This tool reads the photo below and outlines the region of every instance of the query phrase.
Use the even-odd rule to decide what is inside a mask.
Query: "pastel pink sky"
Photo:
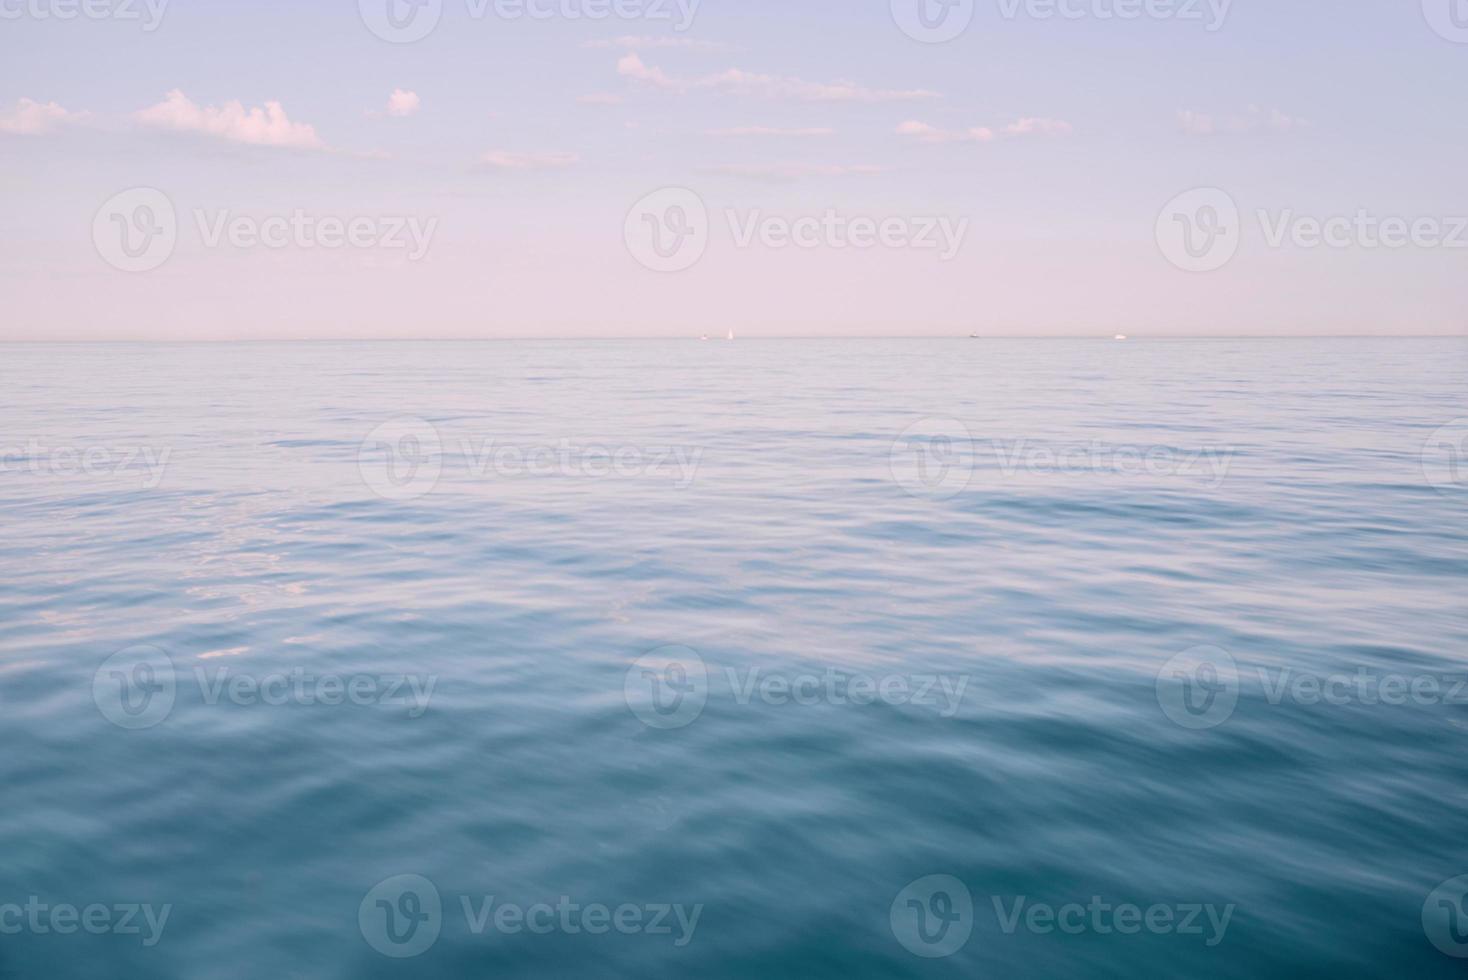
[[[1437,31],[1416,3],[1202,5],[1222,21],[1050,19],[980,7],[968,29],[945,43],[925,44],[903,32],[888,3],[670,2],[671,19],[505,18],[464,0],[444,0],[437,28],[409,44],[383,40],[356,6],[222,0],[205,8],[154,4],[156,23],[20,17],[0,34],[0,191],[8,226],[0,240],[1,340],[582,336],[941,335],[1462,334],[1468,331],[1468,245],[1307,247],[1269,241],[1274,222],[1352,217],[1436,223],[1447,239],[1468,206],[1468,125],[1457,103],[1468,74],[1468,48]],[[1218,270],[1185,272],[1158,242],[1167,202],[1198,187],[1222,189],[1239,207],[1237,252]],[[174,208],[177,239],[156,269],[123,272],[96,243],[107,203],[129,188],[156,188]],[[706,244],[688,268],[656,272],[635,240],[638,203],[663,187],[691,190],[705,210]],[[901,244],[771,244],[781,226],[814,227],[832,214],[841,223],[963,224],[953,253]],[[277,247],[234,237],[232,226],[362,222],[410,244],[315,247],[294,237]],[[683,211],[649,225],[674,236]],[[405,228],[429,235],[415,249]]]

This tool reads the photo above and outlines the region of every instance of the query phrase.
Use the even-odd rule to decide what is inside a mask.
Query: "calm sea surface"
[[[1461,340],[763,341],[5,346],[0,363],[0,977],[306,978],[423,977],[1452,977],[1467,965],[1468,845],[1468,461],[1468,344]]]

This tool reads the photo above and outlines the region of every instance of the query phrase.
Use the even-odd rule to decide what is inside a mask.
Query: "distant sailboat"
[[[706,334],[702,334],[700,338],[701,341],[707,341],[711,338]]]
[[[1128,340],[1127,335],[1122,334],[1118,334],[1114,336],[1114,340],[1119,341],[1124,341]]]
[[[731,341],[735,340],[735,334],[732,328],[728,331],[727,340]]]

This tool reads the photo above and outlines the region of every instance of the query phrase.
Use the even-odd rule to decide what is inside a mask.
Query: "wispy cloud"
[[[263,146],[323,150],[328,149],[311,124],[292,122],[279,102],[269,101],[262,107],[245,107],[240,101],[232,101],[220,106],[198,106],[180,90],[169,91],[164,101],[135,113],[135,118],[144,125],[171,130],[202,133],[233,142]]]
[[[908,120],[898,126],[896,132],[900,135],[914,137],[923,142],[934,143],[961,142],[989,142],[995,138],[994,132],[986,127],[977,127],[965,130],[943,130],[926,123],[915,120]]]
[[[646,65],[637,53],[631,51],[617,62],[618,75],[668,91],[714,90],[742,94],[820,102],[858,102],[871,103],[905,101],[939,98],[939,93],[920,89],[875,89],[844,81],[825,83],[810,82],[794,77],[749,72],[735,68],[718,73],[694,78],[680,78],[671,76],[658,67]]]
[[[997,132],[989,127],[975,127],[958,130],[943,129],[917,120],[909,120],[902,123],[895,129],[898,135],[914,138],[925,143],[977,142],[986,143],[993,141],[1001,135],[1014,137],[1034,135],[1053,136],[1063,136],[1071,134],[1074,128],[1066,121],[1040,117],[1024,117],[1006,125]]]
[[[412,115],[418,111],[421,105],[421,98],[414,92],[396,88],[389,98],[386,107],[386,111],[389,116],[400,117],[406,117]]]
[[[1217,133],[1242,134],[1259,131],[1287,132],[1309,125],[1306,121],[1286,114],[1276,108],[1264,109],[1256,105],[1251,105],[1246,112],[1218,116],[1193,110],[1180,110],[1177,114],[1178,121],[1184,132],[1192,135],[1205,136]]]
[[[886,167],[862,164],[830,164],[783,163],[779,164],[725,164],[708,168],[711,173],[762,180],[792,180],[810,177],[878,176],[886,172]]]
[[[829,136],[835,133],[835,129],[823,127],[803,128],[787,128],[760,126],[745,126],[722,129],[707,130],[705,135],[720,137],[814,137]]]
[[[605,106],[618,105],[622,103],[622,97],[618,95],[609,93],[592,93],[580,96],[575,100],[582,105],[600,105]]]
[[[1007,125],[1003,131],[1008,135],[1022,136],[1027,135],[1058,136],[1070,135],[1074,129],[1068,121],[1038,117],[1025,117]]]
[[[578,163],[581,159],[577,153],[553,151],[533,152],[523,152],[497,150],[484,153],[479,162],[482,167],[495,170],[532,171],[564,168]]]
[[[70,112],[55,102],[41,103],[22,96],[13,109],[0,111],[0,133],[20,135],[34,135],[48,132],[62,125],[83,121],[91,117],[88,112]]]
[[[721,49],[728,46],[715,42],[691,38],[659,36],[637,36],[625,35],[614,38],[590,40],[582,43],[581,47],[589,49],[604,49],[619,48],[628,50],[649,49],[666,49],[675,48],[709,50]]]

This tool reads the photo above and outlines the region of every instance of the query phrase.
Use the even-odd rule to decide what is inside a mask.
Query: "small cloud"
[[[844,165],[788,163],[784,164],[726,164],[710,168],[712,172],[724,175],[763,180],[793,180],[808,177],[874,176],[887,172],[885,168],[873,165]]]
[[[1028,135],[1061,136],[1071,135],[1073,128],[1071,124],[1063,120],[1034,117],[1024,117],[1006,126],[1004,132],[1009,135]]]
[[[902,122],[896,129],[897,135],[909,136],[928,143],[975,142],[991,142],[995,137],[994,131],[987,127],[976,127],[965,130],[943,130],[926,123],[915,120]]]
[[[481,166],[490,169],[523,171],[556,169],[574,165],[580,161],[579,154],[567,152],[520,152],[497,150],[485,153],[480,159]]]
[[[900,124],[896,130],[896,134],[914,138],[922,142],[931,143],[975,142],[988,143],[996,138],[996,132],[989,127],[974,127],[962,130],[945,130],[917,120],[910,120]],[[1024,117],[1003,127],[1002,134],[1006,136],[1044,135],[1059,136],[1069,135],[1073,129],[1069,123],[1062,120],[1037,117]]]
[[[410,116],[417,112],[421,104],[421,99],[416,93],[399,88],[394,90],[386,105],[386,112],[389,116],[398,117],[405,117]]]
[[[875,103],[940,98],[938,93],[920,89],[873,89],[850,82],[814,83],[794,77],[754,73],[735,68],[698,78],[677,78],[669,75],[659,68],[646,65],[636,52],[630,52],[618,60],[617,69],[619,76],[642,82],[657,88],[680,93],[695,90],[713,90],[740,94],[818,102],[846,102]]]
[[[1287,132],[1309,125],[1306,121],[1286,114],[1277,108],[1264,109],[1256,105],[1251,105],[1246,112],[1231,114],[1216,118],[1212,115],[1192,110],[1180,110],[1177,114],[1178,123],[1186,134],[1198,136],[1208,136],[1220,132],[1238,135],[1260,131]]]
[[[620,48],[629,50],[678,48],[710,50],[725,47],[715,42],[690,38],[658,36],[635,36],[625,35],[615,38],[591,40],[582,43],[581,47],[588,49],[599,49]]]
[[[232,101],[220,106],[200,106],[193,102],[180,90],[169,91],[164,101],[133,114],[140,123],[157,128],[207,134],[233,142],[264,146],[324,150],[328,148],[310,124],[291,122],[279,101],[269,101],[262,107],[246,108],[240,101]]]
[[[577,98],[577,102],[584,105],[596,105],[609,106],[621,104],[623,100],[620,96],[609,93],[591,93]]]
[[[706,135],[720,137],[816,137],[833,135],[836,130],[829,128],[784,128],[760,126],[746,126],[725,129],[706,130]]]
[[[32,99],[21,97],[13,110],[0,111],[0,133],[20,135],[35,135],[50,131],[61,125],[80,122],[89,118],[90,114],[86,112],[71,112],[54,102],[42,104]]]

